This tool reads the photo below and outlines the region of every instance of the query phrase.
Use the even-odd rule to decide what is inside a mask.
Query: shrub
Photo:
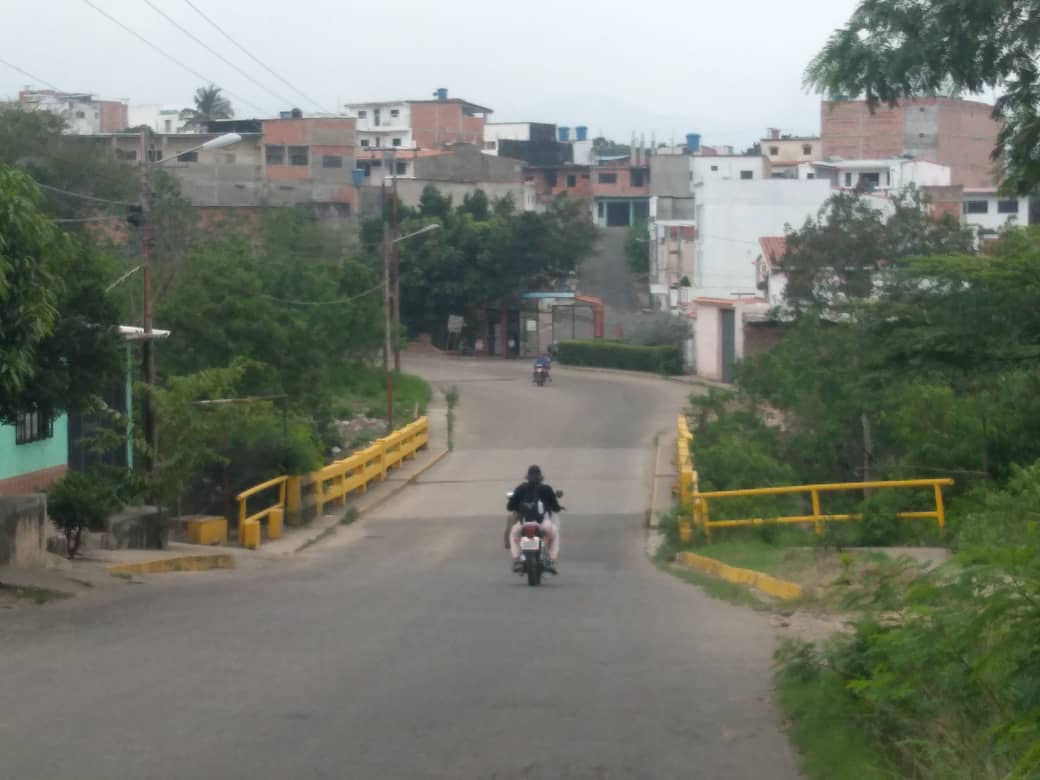
[[[95,471],[90,473],[71,472],[53,484],[49,490],[47,507],[50,518],[62,532],[66,541],[66,552],[69,559],[73,559],[81,547],[85,531],[102,529],[107,516],[120,508],[123,503],[121,492],[122,486],[114,481],[108,471]]]
[[[613,368],[649,372],[670,375],[682,374],[682,357],[678,348],[671,346],[639,346],[604,340],[575,340],[560,342],[559,362],[568,365]]]

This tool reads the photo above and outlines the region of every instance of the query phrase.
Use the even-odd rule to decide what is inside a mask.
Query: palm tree
[[[201,127],[214,120],[227,119],[234,117],[234,112],[229,100],[221,94],[221,88],[211,84],[207,87],[201,87],[196,90],[194,98],[195,108],[184,108],[180,114],[180,118],[187,121],[187,126]]]

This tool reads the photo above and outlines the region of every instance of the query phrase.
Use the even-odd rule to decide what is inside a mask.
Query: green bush
[[[670,375],[682,374],[682,357],[678,348],[671,346],[637,346],[609,340],[571,340],[560,342],[559,362],[566,365],[602,367],[649,372]]]
[[[74,558],[82,544],[84,532],[102,530],[107,516],[121,507],[123,503],[122,490],[126,487],[112,478],[112,473],[107,471],[70,472],[53,484],[48,493],[47,507],[48,515],[66,539],[66,553],[69,559]]]

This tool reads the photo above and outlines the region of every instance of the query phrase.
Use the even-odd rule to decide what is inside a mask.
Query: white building
[[[356,119],[357,138],[359,147],[376,149],[387,148],[415,149],[416,145],[411,126],[411,108],[408,100],[394,102],[379,102],[352,104],[346,106],[348,114]]]
[[[691,175],[690,179],[692,188],[707,181],[754,181],[766,178],[767,161],[764,157],[752,155],[719,155],[703,156],[691,155],[686,158],[690,161]]]
[[[62,117],[66,121],[66,133],[87,135],[125,130],[128,125],[127,101],[100,99],[89,93],[68,93],[51,90],[34,90],[26,89],[19,93],[19,103],[24,109],[46,111]]]
[[[174,107],[157,104],[144,104],[142,105],[131,105],[128,109],[128,127],[133,128],[147,126],[156,132],[165,134],[191,132],[195,128],[187,127],[185,121],[180,118],[181,109]],[[201,131],[205,128],[197,128]]]
[[[531,122],[515,122],[513,123],[486,123],[484,129],[484,151],[489,154],[498,155],[498,143],[503,140],[526,141],[531,141]]]
[[[962,218],[963,224],[974,229],[980,242],[990,238],[995,238],[1000,231],[1011,226],[1029,226],[1029,198],[1023,197],[1017,198],[1000,196],[995,188],[989,189],[965,189],[963,193]]]
[[[807,179],[812,171],[817,179],[825,179],[838,189],[872,191],[900,190],[912,184],[918,187],[927,186],[949,186],[951,182],[951,169],[947,166],[927,161],[905,158],[893,158],[881,160],[829,160],[799,165],[799,172]]]

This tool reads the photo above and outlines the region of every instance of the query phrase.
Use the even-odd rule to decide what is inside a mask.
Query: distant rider
[[[514,571],[522,570],[523,562],[519,547],[522,525],[519,513],[523,504],[533,504],[540,500],[545,511],[540,524],[545,539],[549,546],[549,558],[548,569],[555,574],[560,542],[558,526],[551,520],[552,514],[562,511],[555,492],[551,487],[543,482],[543,475],[539,466],[531,465],[527,472],[527,479],[514,490],[507,505],[507,511],[512,512],[517,519],[510,532],[510,547]]]
[[[536,377],[538,368],[542,366],[548,379],[551,363],[551,358],[547,355],[541,355],[535,359],[533,369],[532,380]]]

